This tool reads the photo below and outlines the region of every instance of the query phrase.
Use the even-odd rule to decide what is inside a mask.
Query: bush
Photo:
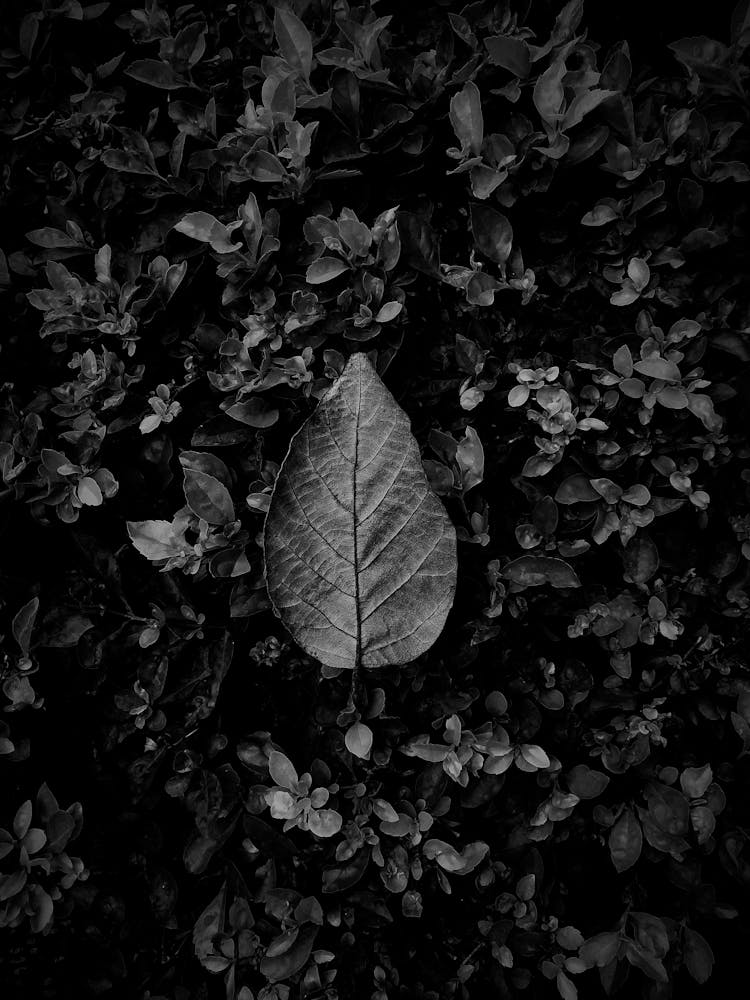
[[[750,474],[746,411],[750,367],[747,227],[749,6],[704,12],[685,38],[645,5],[609,15],[571,3],[374,4],[311,2],[115,5],[11,5],[4,23],[2,299],[6,307],[0,441],[2,667],[0,897],[6,996],[77,996],[291,1000],[295,998],[680,997],[737,983],[747,932],[750,682],[745,639],[750,613]],[[314,485],[294,463],[295,448],[322,449],[324,408],[355,353],[378,399],[383,383],[411,424],[398,448],[420,450],[448,561],[457,536],[457,583],[446,625],[376,666],[312,644],[308,597],[330,612],[337,585],[282,571],[282,542],[300,561],[326,519],[311,521]],[[416,518],[376,575],[380,588],[409,581],[428,529]],[[429,618],[434,573],[424,571],[384,620],[390,650],[405,622]],[[376,450],[382,426],[366,408],[332,428]],[[281,482],[304,493],[296,528],[279,501]],[[392,511],[412,511],[405,491]]]

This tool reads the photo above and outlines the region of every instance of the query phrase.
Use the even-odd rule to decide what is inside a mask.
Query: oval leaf
[[[621,873],[634,865],[641,854],[643,838],[641,827],[632,810],[626,808],[610,832],[608,843],[612,860],[617,872]]]
[[[235,520],[234,506],[228,489],[214,477],[204,472],[189,468],[185,470],[184,491],[187,504],[192,512],[198,517],[202,518],[210,524],[223,524]]]
[[[307,268],[306,275],[306,281],[310,284],[321,284],[333,279],[345,272],[348,268],[347,264],[343,261],[337,258],[329,257],[321,257],[315,261]]]
[[[260,964],[260,971],[270,982],[279,982],[292,976],[304,966],[310,956],[313,944],[318,931],[318,927],[308,925],[301,930],[292,947],[282,954],[275,957],[266,954]]]
[[[487,205],[472,203],[471,208],[471,226],[476,246],[491,260],[499,264],[505,264],[511,252],[513,239],[513,229],[506,216]]]
[[[360,722],[357,722],[350,726],[345,735],[345,744],[350,753],[361,759],[368,759],[373,741],[373,734],[371,729],[366,725]]]
[[[348,669],[407,663],[428,649],[439,636],[453,600],[456,578],[456,534],[446,512],[430,488],[408,420],[363,353],[351,356],[341,377],[321,398],[318,408],[294,436],[276,482],[264,528],[265,571],[270,599],[276,612],[300,646],[327,666]]]

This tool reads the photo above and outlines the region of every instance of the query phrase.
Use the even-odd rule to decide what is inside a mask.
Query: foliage
[[[258,1000],[517,997],[689,996],[740,982],[747,932],[750,681],[745,644],[750,612],[748,193],[750,7],[664,8],[522,1],[421,5],[290,0],[122,5],[41,0],[9,4],[3,24],[1,299],[6,311],[0,408],[1,660],[0,914],[4,996],[79,997]],[[455,594],[444,626],[401,656],[359,672],[315,652],[293,612],[278,619],[281,542],[305,552],[333,534],[330,506],[299,457],[302,443],[324,450],[323,417],[334,415],[333,429],[380,447],[389,415],[400,431],[377,476],[396,476],[378,539],[424,495],[457,555]],[[382,636],[418,626],[426,610],[415,588],[379,605],[433,545],[421,520],[369,583]],[[346,420],[343,410],[356,368],[366,405]],[[331,614],[331,589],[304,578],[305,595]],[[306,495],[294,527],[281,500],[293,487]],[[399,480],[396,462],[411,460],[412,484]]]

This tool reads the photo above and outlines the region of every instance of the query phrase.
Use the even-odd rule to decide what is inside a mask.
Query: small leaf
[[[209,243],[213,249],[220,253],[226,253],[243,248],[241,242],[231,243],[230,232],[227,226],[210,214],[202,211],[186,214],[174,227],[175,230],[199,241]]]
[[[260,961],[260,973],[273,983],[287,979],[294,975],[302,969],[309,959],[318,930],[316,925],[306,925],[300,931],[292,947],[277,957],[265,956]]]
[[[618,213],[610,206],[606,204],[598,204],[591,210],[582,217],[581,222],[583,225],[591,227],[598,227],[619,218]]]
[[[141,59],[133,62],[126,68],[125,73],[133,79],[160,89],[169,90],[179,89],[187,85],[187,81],[173,70],[166,62],[154,59]]]
[[[520,751],[523,758],[527,763],[538,769],[544,769],[550,767],[550,760],[547,754],[541,747],[531,744],[521,744]]]
[[[76,494],[80,502],[87,506],[98,506],[102,504],[103,500],[103,496],[98,483],[92,477],[84,476],[79,481],[76,488]]]
[[[636,583],[645,583],[654,575],[659,565],[659,558],[658,551],[654,543],[647,535],[640,533],[628,542],[623,554],[624,569],[627,575]]]
[[[298,775],[294,766],[288,757],[280,751],[271,750],[268,763],[270,776],[275,783],[285,789],[296,790],[299,780]]]
[[[24,656],[28,656],[31,636],[39,607],[39,602],[38,598],[34,597],[21,608],[14,617],[12,623],[12,633]]]
[[[626,808],[611,830],[608,842],[611,857],[616,870],[620,873],[633,866],[641,855],[643,836],[640,823],[630,808]]]
[[[488,205],[472,203],[470,208],[472,233],[477,246],[485,256],[499,264],[504,264],[510,255],[513,241],[513,230],[511,224],[505,216]]]
[[[202,518],[210,524],[225,524],[235,520],[234,504],[226,487],[211,475],[197,470],[187,468],[184,473],[184,491],[187,504],[192,512],[198,517]]]
[[[167,559],[182,552],[183,548],[179,539],[175,537],[172,522],[161,520],[148,520],[144,521],[126,522],[127,530],[132,542],[141,555],[152,561]]]
[[[350,726],[345,735],[345,744],[350,753],[361,759],[369,759],[371,749],[373,741],[373,734],[371,729],[360,721]]]
[[[315,835],[326,838],[334,836],[340,831],[343,823],[343,818],[337,811],[329,809],[311,809],[308,818],[308,824],[309,828]]]
[[[480,156],[483,139],[484,126],[480,93],[475,83],[467,81],[461,91],[453,96],[450,102],[450,121],[463,150],[470,151],[473,156]]]
[[[310,284],[321,284],[330,281],[348,270],[348,266],[345,262],[338,258],[328,257],[320,257],[307,268],[306,275],[306,281]]]
[[[553,125],[560,119],[564,98],[564,89],[561,81],[566,72],[565,60],[558,56],[536,82],[533,93],[533,100],[538,112],[544,121]]]
[[[263,429],[274,425],[278,421],[279,410],[258,396],[254,396],[235,403],[225,411],[226,415],[239,422],[251,427]]]
[[[714,963],[714,955],[710,946],[704,937],[696,931],[690,928],[685,928],[683,942],[683,957],[686,968],[695,981],[702,984],[710,978]]]
[[[277,8],[274,17],[274,33],[283,57],[290,66],[301,74],[304,79],[308,80],[312,64],[313,48],[310,34],[304,23],[292,11]]]
[[[540,586],[549,582],[554,588],[581,587],[580,581],[572,568],[563,560],[553,557],[526,555],[518,558],[507,564],[502,571],[502,575],[514,583],[524,587]]]
[[[31,800],[27,800],[17,809],[13,823],[13,831],[17,839],[23,839],[29,829],[32,817],[32,813],[33,809]]]
[[[647,263],[643,259],[637,258],[632,258],[628,265],[627,272],[628,276],[632,282],[635,289],[639,293],[645,289],[649,282],[650,278],[650,269]]]
[[[639,373],[655,379],[659,379],[667,381],[680,381],[681,375],[678,366],[672,362],[660,357],[651,357],[639,361],[634,364],[634,370]]]
[[[508,402],[510,406],[516,408],[524,405],[530,397],[530,390],[528,386],[524,385],[516,385],[509,391],[508,398]]]
[[[633,360],[631,352],[627,345],[623,345],[616,350],[613,359],[613,366],[616,373],[626,378],[631,378],[633,371]]]
[[[610,782],[610,778],[602,772],[588,768],[585,764],[574,766],[566,775],[567,783],[570,791],[581,799],[592,799],[600,795],[606,789]]]
[[[401,313],[403,306],[402,302],[392,301],[383,305],[374,317],[375,322],[384,323],[390,322],[394,319]]]
[[[227,883],[224,882],[216,895],[205,908],[195,922],[192,936],[194,952],[197,959],[203,964],[208,957],[214,953],[214,941],[218,935],[222,933],[225,925],[225,909],[227,893]]]
[[[589,968],[594,967],[603,968],[609,965],[617,955],[620,944],[620,937],[617,932],[612,931],[600,933],[586,940],[579,950],[579,955]]]
[[[265,566],[269,595],[276,611],[296,640],[310,654],[328,666],[348,669],[409,662],[431,646],[441,631],[452,602],[456,576],[456,533],[443,507],[429,487],[407,417],[384,386],[366,354],[352,354],[342,375],[320,399],[317,409],[295,435],[275,483],[264,531]]]
[[[521,38],[515,38],[509,35],[493,35],[483,40],[491,61],[496,66],[500,66],[524,80],[531,71],[531,55],[528,44]]]
[[[684,769],[680,777],[680,785],[685,794],[692,798],[701,798],[713,780],[713,773],[709,763],[700,767],[689,767]]]
[[[73,248],[82,246],[78,241],[61,230],[53,228],[48,227],[27,232],[25,237],[31,242],[38,246],[48,249],[59,248]]]
[[[485,43],[491,62],[506,69],[519,78],[524,78],[529,75],[531,68],[531,58],[528,44],[525,40],[510,36],[497,35],[485,38]]]
[[[368,845],[359,850],[347,861],[322,870],[322,891],[326,894],[345,891],[353,886],[362,878],[369,864],[371,851]]]
[[[557,489],[554,499],[564,505],[570,505],[575,503],[596,501],[600,500],[600,494],[592,487],[590,479],[581,473],[576,473],[566,478]]]

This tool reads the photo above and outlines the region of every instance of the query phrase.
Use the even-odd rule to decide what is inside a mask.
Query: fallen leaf
[[[428,649],[440,634],[453,600],[457,568],[455,530],[425,476],[417,444],[410,431],[408,418],[397,404],[364,354],[356,353],[350,358],[342,375],[322,397],[318,407],[293,438],[275,484],[264,529],[265,572],[270,598],[277,614],[302,648],[328,666],[349,669],[409,662]]]

